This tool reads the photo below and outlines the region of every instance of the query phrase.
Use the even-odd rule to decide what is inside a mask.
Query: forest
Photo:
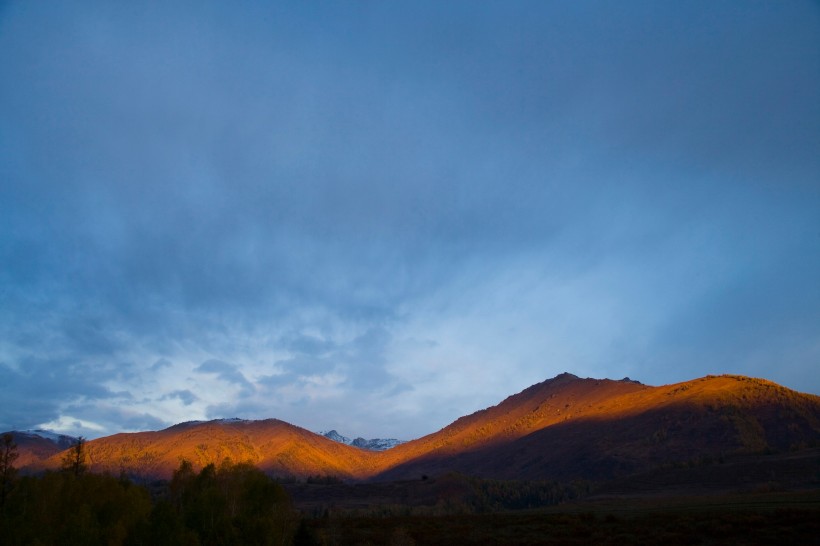
[[[135,484],[124,475],[116,477],[87,472],[84,461],[84,442],[81,438],[65,455],[61,470],[34,476],[18,476],[14,464],[17,451],[10,435],[5,435],[0,444],[0,536],[5,546],[37,544],[133,546],[146,545],[218,545],[241,544],[266,546],[290,544],[298,525],[298,518],[283,487],[251,464],[225,461],[218,466],[209,465],[196,472],[190,462],[183,460],[170,481],[141,485]]]

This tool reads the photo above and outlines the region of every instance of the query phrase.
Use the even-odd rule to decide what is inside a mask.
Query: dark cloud
[[[168,360],[164,358],[160,358],[155,362],[151,365],[150,370],[155,372],[160,370],[164,368],[171,368],[173,367],[172,363]]]
[[[387,363],[384,353],[391,340],[389,332],[381,327],[373,327],[346,343],[339,343],[310,336],[289,337],[289,342],[286,346],[296,353],[292,356],[275,362],[275,366],[285,372],[279,375],[266,376],[259,380],[265,384],[272,385],[281,384],[289,378],[293,379],[306,376],[327,374],[336,372],[344,373],[353,388],[365,388],[372,389],[384,387],[394,380],[385,368]]]
[[[298,424],[310,407],[343,414],[354,400],[361,426],[389,392],[422,433],[432,405],[426,393],[451,394],[455,402],[429,419],[439,422],[559,371],[661,382],[724,371],[762,375],[804,390],[820,390],[816,368],[820,250],[820,10],[811,2],[750,5],[744,2],[589,2],[562,4],[523,1],[475,6],[468,2],[305,6],[293,5],[226,7],[220,4],[40,6],[36,3],[3,3],[0,12],[0,248],[0,395],[13,401],[0,422],[51,423],[84,400],[92,408],[121,392],[119,407],[138,416],[160,413],[137,400],[181,401],[189,411],[259,415],[307,404],[288,416]],[[208,374],[237,387],[249,399],[236,408],[196,381]],[[275,409],[253,398],[263,393],[282,396]],[[360,430],[350,434],[401,436],[400,432]]]
[[[34,357],[17,358],[16,367],[11,367],[10,363],[0,363],[0,382],[4,409],[0,423],[0,428],[6,430],[14,428],[31,428],[35,425],[57,419],[63,406],[81,399],[93,403],[123,397],[123,393],[116,393],[104,386],[104,382],[111,377],[113,371],[102,367],[90,366],[87,362],[56,358],[45,359]]]
[[[189,406],[199,399],[194,393],[189,390],[185,389],[186,390],[176,390],[164,395],[159,399],[162,401],[167,400],[176,399],[180,400],[185,406]]]
[[[131,431],[158,430],[169,426],[168,422],[148,413],[125,409],[111,404],[103,404],[92,406],[84,404],[66,406],[63,411],[77,419],[69,424],[73,429],[73,435],[86,435],[98,436],[100,432],[108,430]],[[89,429],[87,423],[94,423],[94,427]]]
[[[298,354],[320,356],[336,348],[336,344],[331,340],[322,338],[315,335],[309,335],[298,333],[292,333],[279,340],[277,344],[283,348]]]
[[[204,362],[194,369],[195,372],[216,374],[218,378],[226,382],[234,384],[242,388],[244,393],[248,393],[253,391],[253,386],[242,373],[237,365],[214,359],[211,359]]]

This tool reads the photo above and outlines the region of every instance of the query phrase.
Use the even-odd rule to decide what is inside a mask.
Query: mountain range
[[[139,479],[168,478],[184,458],[198,467],[226,460],[248,461],[274,476],[294,478],[322,475],[351,480],[390,481],[440,475],[451,472],[496,479],[612,480],[670,468],[741,457],[762,457],[780,454],[816,454],[820,445],[820,396],[797,392],[766,380],[734,375],[709,376],[677,384],[654,387],[630,380],[584,379],[565,373],[528,388],[491,407],[459,419],[435,433],[379,451],[349,445],[334,430],[321,435],[276,419],[250,421],[237,419],[185,422],[159,431],[115,434],[85,443],[88,466],[93,472],[125,473]],[[60,467],[62,445],[31,433],[14,433],[21,455],[17,465],[30,472]],[[342,441],[329,439],[333,431]],[[808,465],[818,465],[814,457]]]

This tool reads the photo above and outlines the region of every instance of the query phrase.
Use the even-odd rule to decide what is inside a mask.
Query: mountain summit
[[[734,375],[711,376],[671,385],[652,387],[630,380],[582,379],[570,374],[564,374],[532,386],[494,406],[458,420],[438,432],[398,447],[384,455],[391,457],[381,479],[402,479],[424,474],[432,475],[451,471],[502,479],[605,479],[637,473],[665,465],[716,459],[729,455],[791,452],[820,445],[820,396],[799,393],[766,380]]]

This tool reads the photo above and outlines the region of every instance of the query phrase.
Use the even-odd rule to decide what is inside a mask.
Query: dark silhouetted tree
[[[19,456],[16,443],[14,442],[12,434],[6,432],[2,437],[2,441],[0,441],[0,509],[5,506],[7,496],[13,485],[16,476],[17,470],[14,465],[15,462]]]
[[[316,546],[321,544],[312,529],[307,525],[306,521],[302,518],[293,539],[293,546]]]
[[[24,476],[16,484],[2,515],[5,521],[0,521],[0,543],[4,546],[31,545],[38,544],[69,545],[74,544],[123,546],[153,543],[148,540],[150,527],[151,499],[149,491],[144,487],[127,484],[111,476],[93,474],[88,472],[77,477],[67,472],[63,473],[47,472],[38,476]]]
[[[162,507],[158,504],[152,517],[151,530],[154,536],[165,535],[185,538],[191,535],[181,534],[168,508],[173,507],[185,529],[194,533],[201,545],[239,544],[248,545],[271,546],[289,542],[295,525],[295,518],[284,488],[251,464],[247,463],[234,464],[227,459],[218,467],[213,464],[206,465],[197,475],[189,461],[182,460],[169,485],[170,503]]]
[[[85,462],[86,458],[86,449],[85,447],[86,441],[84,437],[81,436],[76,439],[75,443],[71,446],[62,459],[62,467],[63,471],[73,474],[76,478],[85,473],[87,467]]]

